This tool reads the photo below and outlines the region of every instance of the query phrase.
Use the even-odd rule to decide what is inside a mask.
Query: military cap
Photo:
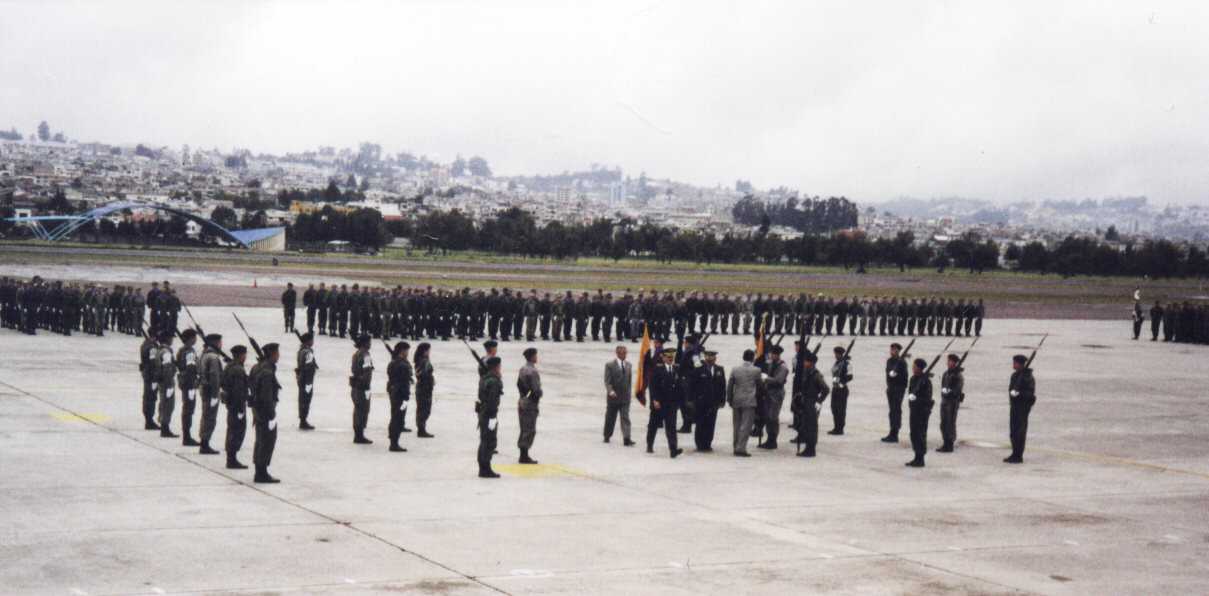
[[[953,353],[950,353],[947,358],[950,361],[956,362],[960,360],[960,358],[957,354]]]
[[[224,338],[221,334],[213,333],[205,336],[206,343],[212,344],[220,341]]]
[[[501,362],[501,358],[494,356],[485,359],[485,365],[488,369],[498,367]]]
[[[498,342],[494,340],[488,340],[483,343],[484,349],[492,349],[498,347]]]
[[[187,341],[188,340],[196,338],[197,332],[193,329],[185,329],[181,334],[182,339]]]
[[[922,358],[916,358],[913,362],[914,365],[922,369],[926,369],[928,365],[927,361]]]
[[[306,332],[299,337],[302,342],[308,342],[313,340],[314,336],[313,332]]]
[[[1027,357],[1022,354],[1018,354],[1013,356],[1013,362],[1024,365],[1027,361]]]
[[[818,358],[817,355],[812,352],[807,351],[803,358],[806,361],[812,363],[817,363]]]
[[[357,347],[368,346],[371,340],[370,336],[367,334],[362,334],[356,337],[355,344]]]
[[[402,351],[410,349],[410,344],[405,341],[399,341],[394,347],[393,353],[397,354]]]
[[[845,353],[845,348],[841,346],[836,346],[833,350],[834,354],[841,355]]]
[[[779,355],[783,353],[784,349],[778,345],[774,345],[769,348],[770,353]]]
[[[717,355],[717,351],[711,350],[705,350],[704,353],[705,356],[715,356]]]
[[[528,359],[532,357],[537,354],[538,350],[533,347],[529,347],[524,350],[523,353],[524,358]]]
[[[662,349],[662,354],[666,355],[669,354],[675,355],[674,354],[678,351],[674,348],[667,348],[663,350]]]
[[[241,345],[237,345],[232,347],[230,351],[233,356],[238,356],[244,354],[246,354],[247,350],[246,346]]]
[[[279,348],[279,344],[275,343],[270,343],[262,346],[262,352],[266,355],[277,353]]]
[[[900,344],[896,342],[894,342],[889,346],[893,349],[897,350],[901,350],[903,346]]]

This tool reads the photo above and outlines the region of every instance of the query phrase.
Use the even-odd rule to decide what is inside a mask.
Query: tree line
[[[772,225],[785,226],[807,234],[822,234],[856,227],[858,223],[858,209],[855,203],[843,197],[831,197],[824,199],[817,197],[806,197],[801,199],[790,197],[781,202],[766,202],[748,193],[732,207],[732,215],[736,223],[757,226],[765,230]]]

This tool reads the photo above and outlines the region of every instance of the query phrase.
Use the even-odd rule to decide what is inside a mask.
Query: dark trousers
[[[306,386],[300,378],[298,381],[298,414],[300,422],[304,422],[308,419],[310,407],[313,395],[313,382],[310,390],[308,391]]]
[[[153,422],[155,417],[157,400],[157,392],[153,388],[153,381],[149,376],[144,376],[143,381],[142,408],[142,412],[146,422]]]
[[[956,440],[956,425],[958,412],[960,403],[958,399],[942,399],[940,407],[940,429],[944,447],[954,447]]]
[[[1010,404],[1010,436],[1012,447],[1012,458],[1022,458],[1025,447],[1026,438],[1028,427],[1028,419],[1033,403],[1023,402],[1013,399]]]
[[[200,392],[202,401],[201,406],[200,435],[200,439],[203,444],[208,445],[213,434],[216,428],[217,417],[219,408],[219,388],[203,387]]]
[[[523,452],[527,452],[532,446],[535,440],[536,434],[536,424],[539,413],[537,406],[530,406],[532,407],[518,408],[519,431],[518,440],[518,448]]]
[[[622,437],[626,441],[631,441],[631,423],[629,415],[630,401],[627,397],[626,399],[617,401],[607,401],[606,414],[603,432],[604,439],[609,439],[613,434],[617,420],[620,416]]]
[[[1143,325],[1143,321],[1139,319],[1133,321],[1133,339],[1138,339],[1140,335]]]
[[[1152,319],[1151,324],[1152,341],[1157,341],[1159,336],[1160,328],[1160,319]]]
[[[294,329],[295,315],[295,307],[283,306],[283,313],[284,317],[285,331],[291,331]]]
[[[540,319],[539,327],[540,331],[540,335],[543,340],[549,339],[550,330],[551,326],[551,320],[549,315],[543,315]]]
[[[196,406],[197,394],[197,388],[190,389],[180,388],[181,400],[181,425],[183,437],[190,437],[191,433],[193,416]]]
[[[914,460],[923,463],[927,449],[927,433],[929,420],[932,408],[932,404],[924,404],[916,405],[913,403],[910,407],[909,419],[910,427],[910,438],[914,454]]]
[[[271,462],[277,437],[277,431],[275,427],[272,429],[269,428],[269,420],[257,419],[254,426],[255,432],[255,440],[253,454],[253,463],[258,469],[263,468],[267,469]]]
[[[351,398],[353,405],[352,424],[355,436],[360,437],[364,435],[364,431],[367,425],[370,408],[370,401],[368,392],[360,389],[352,389]]]
[[[833,428],[838,431],[843,431],[846,420],[846,408],[848,399],[849,391],[846,387],[842,388],[837,388],[832,391],[831,398],[831,410],[833,417]]]
[[[316,310],[318,310],[314,307],[308,307],[306,310],[306,323],[308,332],[314,332]]]
[[[798,432],[797,442],[803,446],[803,452],[809,454],[814,454],[816,448],[818,437],[818,416],[819,412],[817,403],[805,403],[801,412],[799,411],[797,432]]]
[[[322,308],[317,311],[318,318],[318,322],[319,334],[326,334],[328,327],[328,323],[327,308]]]
[[[243,444],[246,433],[246,409],[242,406],[235,408],[227,407],[227,425],[225,445],[225,450],[229,460],[233,460]]]
[[[695,405],[695,416],[694,421],[696,425],[694,432],[695,445],[698,450],[705,450],[712,449],[712,442],[714,438],[718,408],[714,405],[700,401]]]
[[[677,434],[676,423],[678,404],[672,403],[661,403],[659,409],[651,408],[648,421],[647,434],[647,447],[652,448],[658,431],[661,427],[666,435],[669,451],[674,452],[677,448]]]
[[[425,390],[423,389],[417,390],[416,397],[417,404],[416,413],[416,419],[417,429],[421,431],[426,430],[426,423],[431,414],[432,404],[432,388]]]
[[[497,446],[497,431],[490,428],[489,425],[490,419],[481,413],[478,418],[480,441],[477,454],[477,460],[481,471],[490,468],[493,454]]]
[[[899,388],[889,387],[886,392],[888,405],[889,417],[889,435],[896,437],[901,427],[902,419],[902,403],[906,389],[905,387]]]
[[[400,393],[400,395],[390,395],[390,420],[388,426],[388,434],[391,444],[397,444],[400,436],[405,425],[406,410],[409,402],[407,395]]]

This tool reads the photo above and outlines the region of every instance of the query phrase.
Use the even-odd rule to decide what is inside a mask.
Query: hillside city
[[[0,207],[8,218],[84,211],[116,201],[165,203],[207,219],[222,207],[235,212],[231,228],[250,223],[254,211],[257,225],[290,226],[302,215],[330,206],[340,210],[372,209],[387,223],[414,220],[427,214],[457,210],[477,222],[514,207],[529,212],[539,225],[552,221],[587,224],[601,218],[647,223],[710,235],[751,233],[760,223],[736,221],[732,208],[749,195],[771,205],[808,198],[789,188],[757,189],[742,179],[729,186],[702,187],[595,164],[583,171],[531,176],[501,176],[493,173],[487,160],[477,155],[442,164],[405,152],[386,154],[378,144],[364,143],[357,148],[322,147],[311,151],[273,155],[240,150],[130,146],[68,140],[44,125],[29,135],[0,131]],[[1050,246],[1071,235],[1091,237],[1118,246],[1158,238],[1198,244],[1209,238],[1209,210],[1198,205],[1155,207],[1143,197],[1030,201],[1003,205],[971,199],[899,199],[880,204],[860,204],[855,231],[876,240],[911,232],[915,242],[942,245],[960,236],[993,241],[1002,248],[1037,242]],[[764,221],[768,234],[790,239],[802,236],[803,230]],[[158,217],[150,212],[114,214],[109,217]],[[19,226],[6,231],[9,236],[23,234]]]

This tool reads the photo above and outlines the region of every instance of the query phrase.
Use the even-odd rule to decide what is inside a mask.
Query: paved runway
[[[251,485],[251,471],[226,471],[223,456],[203,456],[142,428],[136,338],[61,337],[0,331],[0,585],[5,593],[87,594],[211,592],[608,593],[692,594],[781,593],[939,593],[1156,594],[1209,592],[1209,379],[1206,348],[1127,340],[1127,322],[992,320],[970,358],[956,454],[929,453],[927,469],[905,468],[910,446],[879,443],[887,428],[881,369],[888,338],[858,339],[846,437],[822,436],[817,460],[794,458],[792,447],[742,460],[729,455],[730,412],[720,413],[715,453],[669,458],[661,435],[654,454],[601,441],[603,365],[612,352],[606,344],[540,344],[545,391],[534,454],[541,466],[516,466],[515,377],[524,343],[504,344],[506,403],[501,410],[499,481],[475,478],[474,366],[460,342],[435,343],[437,387],[431,440],[405,435],[406,454],[387,453],[385,375],[375,377],[370,446],[353,445],[347,379],[351,342],[320,337],[317,347],[320,369],[310,434],[295,429],[294,339],[281,333],[276,309],[240,310],[260,342],[282,342],[280,432],[273,469],[282,485]],[[1032,416],[1025,466],[1006,466],[1009,356],[1035,344],[1042,332],[1052,333],[1036,364],[1039,399]],[[203,327],[226,334],[228,346],[244,341],[226,309],[197,308]],[[750,340],[719,336],[709,340],[729,371]],[[914,352],[930,358],[947,340],[924,337]],[[647,411],[634,403],[635,435],[641,445]],[[939,445],[938,412],[933,413],[929,443]],[[378,342],[374,354],[384,374],[385,351]],[[240,458],[251,463],[251,435]],[[831,428],[826,405],[819,426]]]

